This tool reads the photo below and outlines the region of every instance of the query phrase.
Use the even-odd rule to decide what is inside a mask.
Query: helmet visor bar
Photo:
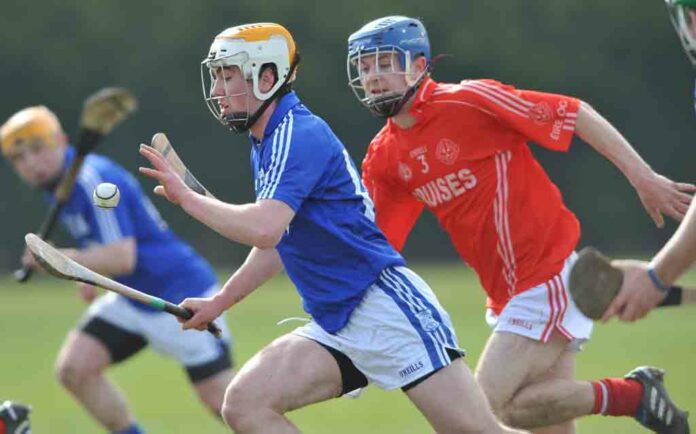
[[[359,101],[371,110],[375,104],[398,100],[404,95],[410,68],[409,54],[398,47],[388,46],[365,50],[361,49],[349,53],[347,60],[347,73],[349,80],[348,84]],[[399,76],[404,80],[398,80]]]
[[[234,68],[242,71],[241,65],[234,65],[228,62],[222,64],[218,58],[215,62],[206,60],[201,63],[201,81],[204,100],[208,109],[215,118],[224,125],[229,126],[230,121],[244,122],[249,118],[250,102],[250,93],[245,78],[245,85],[243,90],[236,91],[232,89],[231,80],[226,79],[228,78],[225,70]],[[235,105],[232,100],[241,98],[245,96],[245,109],[242,111],[229,112]],[[228,113],[222,113],[225,105],[228,109]]]

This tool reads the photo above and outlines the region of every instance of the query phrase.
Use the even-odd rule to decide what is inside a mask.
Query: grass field
[[[47,277],[40,277],[27,286],[21,286],[6,278],[0,281],[0,399],[10,398],[30,403],[34,409],[32,419],[33,431],[39,434],[82,434],[103,432],[58,385],[53,376],[54,358],[64,335],[85,308],[72,284]],[[687,409],[696,409],[696,382],[693,376],[696,356],[696,308],[682,307],[653,312],[648,319],[633,325],[613,324],[597,326],[592,341],[578,357],[578,378],[590,379],[606,376],[620,376],[638,364],[652,364],[668,369],[667,382],[672,396]],[[184,374],[174,362],[148,350],[122,365],[115,367],[109,375],[125,390],[139,420],[150,433],[222,433],[228,431],[205,413],[189,388]],[[425,421],[400,392],[386,393],[371,387],[359,400],[340,399],[291,413],[290,417],[307,433],[351,434],[356,433],[430,433]],[[295,327],[296,323],[275,326],[277,321],[286,317],[302,315],[299,299],[286,277],[279,277],[258,291],[228,313],[228,320],[236,341],[235,358],[242,363],[266,343]],[[469,365],[474,367],[489,331],[483,320],[483,295],[474,276],[461,265],[413,266],[433,287],[453,317],[461,345],[468,350]],[[632,433],[645,432],[632,420],[593,416],[583,419],[578,425],[580,433]],[[690,275],[691,282],[696,281],[696,275]]]

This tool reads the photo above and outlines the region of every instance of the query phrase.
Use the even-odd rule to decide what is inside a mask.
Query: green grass
[[[85,307],[71,284],[42,276],[26,286],[15,284],[8,279],[0,280],[0,399],[9,398],[30,403],[33,407],[32,424],[35,432],[54,434],[94,433],[103,432],[58,385],[53,376],[53,365],[56,353],[68,329],[74,325]],[[578,358],[578,379],[593,379],[608,376],[620,376],[638,364],[652,364],[668,369],[667,382],[672,396],[685,408],[696,409],[692,369],[696,364],[696,310],[690,306],[653,312],[649,319],[632,325],[613,324],[597,326],[592,341]],[[204,411],[189,388],[184,374],[176,363],[150,351],[145,351],[132,360],[114,368],[109,374],[126,392],[139,421],[152,433],[219,433],[228,432]],[[399,391],[387,393],[371,387],[359,400],[339,399],[291,413],[290,417],[307,433],[418,433],[431,432],[422,417]],[[235,358],[244,362],[256,351],[276,337],[293,329],[297,324],[275,325],[278,320],[303,314],[295,291],[285,277],[280,277],[259,290],[228,313],[228,320],[235,337]],[[461,345],[468,350],[469,365],[474,367],[489,331],[483,319],[483,294],[474,276],[460,264],[431,266],[413,266],[429,282],[453,317]],[[583,418],[578,425],[580,433],[629,433],[644,432],[634,421],[624,418],[595,417]],[[696,274],[689,279],[696,282]]]

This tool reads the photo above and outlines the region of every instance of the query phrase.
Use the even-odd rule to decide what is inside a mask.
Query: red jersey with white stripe
[[[372,141],[363,164],[363,180],[374,201],[377,222],[391,243],[400,250],[424,207],[433,212],[450,236],[459,254],[476,272],[489,297],[488,306],[498,314],[512,296],[547,281],[561,271],[565,260],[574,250],[580,235],[579,224],[574,214],[565,207],[560,193],[531,153],[526,142],[531,141],[552,150],[567,151],[573,135],[580,101],[572,97],[517,89],[492,80],[469,80],[456,84],[442,84],[427,78],[416,95],[409,113],[416,117],[416,124],[407,129],[400,128],[391,119]]]

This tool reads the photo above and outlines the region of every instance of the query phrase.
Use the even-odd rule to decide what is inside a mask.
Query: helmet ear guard
[[[276,84],[280,83],[279,87],[274,85],[276,91],[272,93],[269,91],[269,95],[255,112],[243,120],[239,119],[235,119],[233,114],[231,118],[223,117],[226,124],[231,130],[237,133],[242,133],[248,131],[258,119],[263,114],[270,104],[278,98],[290,92],[291,86],[290,78],[294,73],[300,60],[299,52],[295,52],[295,57],[284,80],[282,82],[278,78]],[[261,70],[260,69],[259,74],[260,76]]]

